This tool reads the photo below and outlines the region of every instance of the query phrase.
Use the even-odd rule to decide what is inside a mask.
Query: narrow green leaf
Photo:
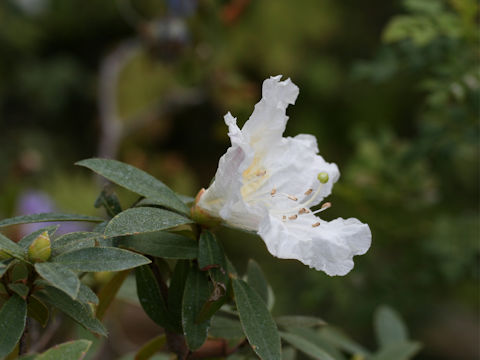
[[[30,296],[28,299],[27,311],[27,315],[32,318],[39,322],[42,327],[44,327],[47,325],[49,317],[49,309],[44,303],[34,296]]]
[[[346,359],[342,352],[338,349],[332,344],[322,338],[318,331],[312,328],[300,327],[290,328],[289,327],[288,332],[301,338],[307,341],[326,352],[329,356],[336,360],[346,360]]]
[[[157,324],[167,329],[172,329],[174,328],[164,299],[161,293],[159,285],[152,271],[148,265],[144,265],[135,269],[135,274],[138,298],[142,307],[148,316]]]
[[[257,292],[250,287],[247,283],[242,280],[236,279],[232,280],[235,298],[242,326],[250,344],[259,357],[264,360],[273,360],[281,358],[281,346],[280,337],[276,325],[269,312],[264,301]]]
[[[380,351],[370,358],[370,360],[407,360],[411,359],[419,352],[421,348],[421,344],[417,342],[407,341],[402,341],[404,342],[391,343],[380,350]]]
[[[292,347],[285,347],[283,348],[282,349],[282,360],[295,360],[296,358],[297,351]]]
[[[26,301],[14,293],[7,301],[0,310],[0,358],[7,355],[12,352],[21,337],[25,327],[27,311]]]
[[[26,259],[25,250],[19,245],[0,233],[0,249],[11,256],[21,260],[25,260]]]
[[[314,359],[321,360],[335,360],[326,352],[315,344],[298,335],[284,332],[280,332],[281,337],[291,345],[302,352]]]
[[[35,296],[41,300],[57,308],[63,312],[88,330],[103,336],[107,334],[105,329],[99,320],[94,317],[89,306],[73,299],[63,292],[54,287],[46,286],[43,290],[36,292]]]
[[[86,303],[90,303],[96,305],[100,304],[99,303],[99,299],[95,293],[86,285],[82,283],[80,283],[79,291],[78,293],[78,297],[77,297],[80,302]]]
[[[378,307],[374,315],[374,327],[378,343],[381,348],[388,346],[388,345],[400,342],[404,342],[408,340],[407,328],[406,327],[398,313],[388,306],[383,305]]]
[[[230,339],[237,339],[242,338],[245,336],[241,325],[239,321],[220,316],[213,316],[211,320],[211,327],[210,325],[209,333],[212,337]]]
[[[211,232],[207,231],[203,231],[200,236],[198,248],[198,266],[202,271],[209,270],[212,280],[222,283],[225,289],[228,281],[227,266],[225,255],[221,246]]]
[[[50,283],[50,285],[55,287],[63,291],[67,294],[74,299],[76,299],[79,291],[80,285],[80,281],[75,273],[60,263],[55,263],[46,262],[42,263],[35,263],[35,269],[39,275]]]
[[[36,357],[35,360],[80,360],[84,358],[86,354],[92,343],[91,341],[85,340],[78,340],[64,343],[53,347],[41,354]]]
[[[0,227],[4,227],[14,225],[30,223],[48,222],[69,221],[75,221],[98,222],[102,222],[105,220],[101,218],[83,215],[70,214],[58,213],[41,213],[37,214],[33,214],[20,216],[12,218],[8,218],[0,221]]]
[[[115,216],[108,224],[105,230],[105,235],[111,237],[116,236],[135,235],[143,233],[147,233],[161,231],[185,224],[192,223],[192,220],[173,212],[162,209],[146,207],[128,209]]]
[[[50,238],[52,238],[56,231],[59,227],[59,225],[52,225],[40,229],[35,231],[34,232],[23,237],[18,243],[18,245],[19,245],[25,249],[28,249],[32,242],[45,231],[47,231],[49,235]]]
[[[84,166],[101,175],[111,181],[135,193],[156,201],[163,206],[181,212],[185,214],[189,214],[189,208],[177,197],[175,193],[162,182],[145,172],[130,165],[115,160],[94,158],[80,161],[76,165]]]
[[[111,247],[95,247],[91,248],[85,248],[65,253],[58,256],[53,259],[54,262],[62,264],[73,270],[87,272],[110,271],[118,271],[136,267],[149,263],[151,263],[149,259],[141,255],[129,251]]]
[[[158,232],[121,237],[117,238],[115,242],[117,246],[124,247],[145,254],[158,257],[172,259],[193,259],[197,258],[198,248],[198,243],[194,240],[190,238],[176,234],[161,231]]]
[[[168,292],[168,300],[167,298],[168,309],[171,315],[173,323],[174,323],[178,332],[182,332],[182,304],[185,285],[190,267],[190,262],[187,260],[178,260],[175,266],[171,279],[170,286]]]
[[[165,345],[166,341],[166,339],[165,335],[161,335],[154,338],[145,344],[139,349],[135,355],[135,360],[148,360]]]
[[[95,246],[97,241],[105,237],[101,234],[93,232],[73,232],[61,236],[54,240],[52,244],[52,256],[56,256],[62,253],[68,252],[80,249],[82,248],[93,247]]]
[[[122,211],[121,205],[117,196],[109,187],[105,187],[101,192],[99,196],[96,200],[94,204],[95,208],[104,207],[107,213],[110,217],[113,217]]]
[[[210,293],[208,279],[205,272],[201,272],[197,267],[192,267],[189,272],[186,283],[182,306],[182,324],[187,344],[190,350],[194,350],[200,347],[205,341],[207,337],[207,332],[209,325],[209,320],[199,323],[196,322],[197,317],[202,308],[203,304],[208,300]]]
[[[9,268],[10,266],[14,264],[14,258],[9,258],[11,259],[8,259],[0,261],[0,278],[4,277],[3,276]]]
[[[275,318],[277,325],[284,328],[301,327],[315,327],[327,325],[325,321],[319,318],[308,316],[296,316],[282,316]]]
[[[116,273],[102,288],[98,294],[99,303],[96,310],[96,315],[98,319],[102,320],[107,310],[126,279],[130,273],[130,269]]]
[[[268,284],[263,273],[263,272],[257,262],[252,259],[250,259],[247,266],[247,281],[250,286],[259,294],[266,304],[268,304]]]
[[[357,354],[366,357],[370,355],[369,351],[342,332],[330,326],[326,326],[321,329],[318,333],[320,337],[337,347],[337,348],[350,354]]]
[[[29,287],[22,283],[10,283],[9,285],[8,283],[8,288],[15,293],[24,299],[26,298],[29,292]]]

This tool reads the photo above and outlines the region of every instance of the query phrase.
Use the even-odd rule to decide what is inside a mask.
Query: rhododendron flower
[[[336,164],[327,162],[319,155],[315,136],[302,134],[293,137],[282,137],[287,121],[286,108],[296,100],[299,90],[290,80],[280,81],[281,75],[264,80],[262,91],[263,97],[241,130],[236,123],[236,119],[229,112],[225,117],[232,145],[220,160],[215,179],[207,190],[202,190],[197,197],[193,213],[219,218],[228,224],[240,228],[257,232],[264,241],[270,253],[279,258],[296,259],[311,267],[331,275],[346,275],[353,267],[353,256],[365,253],[371,245],[371,235],[369,226],[354,218],[325,221],[316,215],[329,207],[331,203],[324,203],[316,212],[310,209],[319,204],[331,193],[332,187],[339,177],[339,171]]]

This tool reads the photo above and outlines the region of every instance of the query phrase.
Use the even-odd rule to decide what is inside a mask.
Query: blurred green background
[[[251,256],[261,264],[276,294],[275,313],[317,315],[342,328],[366,345],[373,346],[372,313],[379,304],[389,304],[398,310],[408,323],[412,337],[424,343],[421,359],[479,359],[479,129],[478,125],[480,84],[479,59],[478,3],[474,0],[369,0],[365,1],[305,0],[301,2],[282,0],[89,0],[5,0],[0,3],[0,217],[50,209],[98,215],[93,205],[101,185],[90,173],[73,165],[75,161],[94,156],[114,157],[148,171],[179,192],[190,196],[209,184],[219,159],[229,144],[223,116],[228,110],[244,122],[260,98],[261,82],[271,75],[284,74],[301,88],[296,105],[289,108],[288,136],[306,132],[317,136],[321,155],[339,165],[342,175],[330,199],[334,207],[325,213],[325,218],[355,217],[371,225],[374,244],[366,255],[356,258],[355,268],[348,276],[331,278],[295,262],[272,258],[259,238],[231,230],[222,230],[220,237],[235,265],[242,271]],[[129,194],[120,194],[126,208],[135,199]],[[21,236],[21,227],[11,236]],[[126,310],[116,316],[129,316]]]

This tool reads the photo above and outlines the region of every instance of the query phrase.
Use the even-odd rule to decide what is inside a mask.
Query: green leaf
[[[408,340],[407,328],[398,314],[398,313],[388,306],[383,305],[378,307],[374,315],[374,326],[377,340],[380,347],[381,348],[388,346],[388,345],[400,342],[404,342]]]
[[[159,285],[152,271],[149,266],[145,265],[135,269],[135,274],[138,298],[142,307],[148,316],[156,323],[162,327],[169,329],[175,328],[172,324],[165,301],[161,293]]]
[[[205,272],[201,272],[197,267],[192,267],[189,272],[186,282],[182,305],[182,324],[187,344],[190,350],[194,350],[200,347],[205,341],[207,337],[207,332],[209,324],[209,320],[199,323],[196,320],[204,304],[208,299],[210,293],[208,279]]]
[[[82,248],[93,247],[96,245],[96,242],[105,237],[101,234],[93,232],[74,232],[63,235],[59,237],[53,241],[52,246],[52,256],[56,256],[62,253],[68,252]]]
[[[11,259],[8,259],[0,261],[0,277],[1,279],[12,264],[13,266],[14,260],[15,262],[14,258],[9,258]]]
[[[235,298],[242,326],[250,344],[259,357],[264,360],[273,360],[281,358],[281,346],[280,337],[276,325],[269,312],[264,301],[257,292],[250,287],[247,283],[242,280],[236,279],[232,280]]]
[[[44,303],[34,296],[30,296],[28,299],[27,311],[27,315],[40,323],[43,328],[47,325],[49,317],[49,309]]]
[[[97,317],[101,320],[104,316],[108,308],[114,299],[130,272],[130,269],[116,273],[103,287],[102,287],[98,294],[99,303],[96,312]]]
[[[227,266],[225,255],[223,250],[213,234],[208,231],[202,231],[199,241],[198,250],[198,265],[201,271],[209,270],[212,280],[222,283],[225,288],[228,281]]]
[[[116,239],[116,245],[140,252],[141,253],[162,258],[177,259],[193,259],[197,258],[198,248],[198,243],[193,239],[183,236],[166,232],[155,232],[153,233],[143,234],[121,237]]]
[[[45,231],[47,231],[49,235],[50,239],[54,235],[56,231],[59,227],[59,225],[51,225],[53,226],[48,226],[40,229],[34,232],[23,237],[18,243],[18,245],[19,245],[25,249],[28,249],[32,242]]]
[[[145,207],[140,208],[132,208],[124,211],[113,218],[108,224],[105,230],[105,235],[111,237],[118,236],[133,235],[161,231],[185,224],[192,223],[193,221],[183,216],[173,212],[162,209]]]
[[[262,271],[259,265],[254,260],[250,259],[247,266],[247,281],[250,286],[259,294],[266,304],[268,304],[268,284]]]
[[[129,251],[111,247],[94,247],[92,248],[86,248],[77,250],[62,254],[54,258],[53,261],[64,265],[73,270],[87,272],[110,271],[118,271],[136,267],[150,263],[149,259],[141,255]]]
[[[416,354],[421,350],[421,344],[417,342],[403,341],[404,342],[392,343],[381,349],[380,351],[370,358],[370,360],[408,360],[412,358]]]
[[[213,316],[211,320],[211,325],[209,331],[209,333],[212,337],[230,339],[237,339],[245,337],[240,321],[220,316]]]
[[[180,212],[185,214],[189,214],[189,208],[178,198],[174,192],[163,183],[152,176],[141,170],[132,166],[115,160],[93,158],[95,159],[87,159],[76,163],[76,165],[84,166],[101,175],[111,181],[135,193],[151,199],[166,207]]]
[[[322,338],[318,331],[311,328],[301,327],[296,327],[294,328],[288,328],[288,332],[299,337],[321,349],[331,357],[336,360],[346,360],[346,359],[342,352],[338,349],[332,344],[326,340]]]
[[[78,340],[64,343],[53,347],[48,350],[35,358],[35,360],[80,360],[84,358],[86,354],[92,343],[91,341],[85,340]]]
[[[284,328],[301,327],[315,327],[327,325],[325,321],[319,318],[308,316],[281,316],[274,319],[278,325]]]
[[[0,233],[0,250],[4,251],[5,252],[11,256],[21,260],[25,261],[26,257],[25,254],[25,250],[19,245],[11,240]]]
[[[166,342],[166,338],[165,335],[161,335],[154,338],[145,344],[139,349],[135,355],[135,360],[145,360],[149,359],[158,351],[164,346]]]
[[[348,353],[353,354],[357,354],[366,357],[371,353],[362,346],[351,339],[345,334],[340,331],[329,326],[327,326],[322,328],[319,332],[320,337],[335,346],[339,349]]]
[[[59,263],[44,262],[44,263],[35,263],[35,269],[39,275],[49,282],[53,286],[63,291],[67,294],[74,299],[76,299],[79,291],[80,285],[80,281],[75,273],[63,265]]]
[[[168,300],[167,298],[168,309],[171,315],[173,323],[174,323],[179,333],[182,331],[182,304],[184,291],[187,278],[190,267],[190,262],[186,260],[178,260],[176,264],[171,278],[170,285],[168,292]]]
[[[99,196],[96,200],[94,204],[95,208],[99,208],[103,206],[110,217],[113,217],[122,211],[122,209],[118,198],[114,192],[110,188],[106,188],[101,191]]]
[[[56,213],[40,213],[38,214],[25,215],[12,218],[8,218],[0,221],[0,227],[4,227],[14,225],[30,223],[47,222],[70,221],[75,221],[98,222],[103,222],[104,219],[96,217],[81,215],[72,214]]]
[[[10,283],[9,285],[8,283],[8,288],[21,297],[25,299],[27,296],[29,292],[29,287],[22,283]]]
[[[85,303],[89,303],[97,305],[99,304],[99,299],[95,293],[86,285],[82,283],[80,283],[79,291],[78,294],[77,299],[82,302]]]
[[[315,344],[300,336],[292,333],[280,332],[281,337],[286,341],[297,349],[314,359],[321,360],[336,360],[330,356],[327,352]]]
[[[107,334],[105,329],[99,320],[94,317],[89,306],[78,301],[79,300],[74,300],[66,294],[56,288],[47,285],[43,290],[35,293],[35,296],[41,300],[57,308],[63,312],[88,330],[103,336]]]
[[[7,301],[0,310],[0,358],[7,355],[12,352],[21,337],[25,327],[26,322],[27,308],[26,301],[14,293]]]

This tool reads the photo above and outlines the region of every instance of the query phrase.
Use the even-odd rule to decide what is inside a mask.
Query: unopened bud
[[[28,255],[31,261],[36,262],[42,262],[46,261],[50,258],[51,254],[51,244],[48,232],[45,231],[37,237],[28,248]]]
[[[329,179],[329,177],[328,173],[324,172],[320,172],[317,177],[319,181],[323,184],[327,183]]]

